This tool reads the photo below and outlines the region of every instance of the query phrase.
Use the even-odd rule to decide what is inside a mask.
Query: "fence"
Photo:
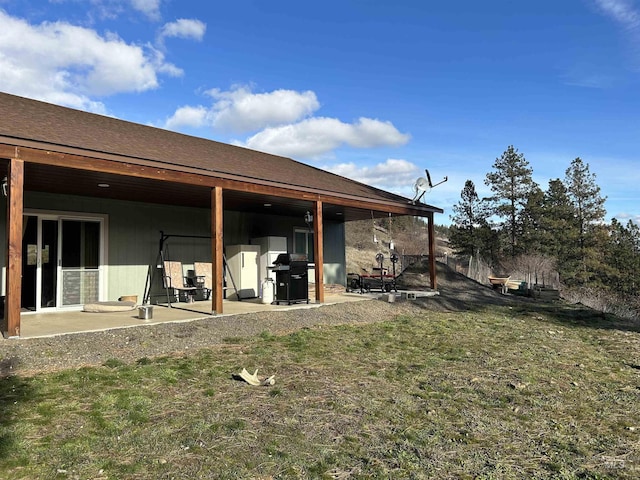
[[[531,289],[534,286],[540,286],[557,289],[561,286],[558,272],[551,266],[535,258],[530,258],[523,261],[517,261],[505,267],[505,269],[512,280],[518,280],[526,283]],[[451,257],[444,255],[437,258],[437,261],[445,264],[453,270],[481,283],[486,284],[489,276],[502,276],[502,274],[497,274],[491,266],[478,257]]]

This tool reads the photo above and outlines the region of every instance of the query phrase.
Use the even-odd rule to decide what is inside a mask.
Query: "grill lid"
[[[306,254],[292,253],[280,253],[276,259],[273,263],[275,265],[289,265],[293,263],[301,263],[308,264],[308,259]]]

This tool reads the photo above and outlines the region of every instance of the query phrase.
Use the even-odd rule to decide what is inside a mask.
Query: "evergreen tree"
[[[542,253],[543,244],[541,234],[541,226],[543,221],[544,209],[544,193],[535,183],[528,196],[525,204],[522,210],[518,224],[518,236],[521,240],[521,251],[526,254],[533,254]]]
[[[637,295],[640,290],[639,280],[640,270],[640,227],[631,221],[629,221],[626,227],[616,219],[614,218],[611,223],[609,231],[609,246],[607,250],[606,260],[608,268],[608,274],[607,285],[616,291],[626,295]]]
[[[498,157],[493,166],[494,171],[486,175],[485,184],[489,186],[494,195],[490,199],[493,203],[493,213],[500,218],[504,219],[502,223],[509,242],[509,253],[513,258],[518,253],[519,227],[520,215],[532,190],[536,185],[532,178],[532,170],[523,154],[518,152],[513,146],[509,146],[499,159]]]
[[[595,177],[589,170],[589,166],[578,157],[572,161],[570,166],[566,171],[565,183],[568,195],[573,205],[575,213],[575,227],[577,231],[578,253],[574,281],[579,285],[583,285],[596,278],[598,270],[604,266],[601,261],[604,245],[601,243],[603,239],[601,229],[597,228],[604,220],[605,211],[604,204],[606,199],[600,195],[600,187],[596,184]]]
[[[571,252],[577,244],[578,234],[575,219],[575,212],[566,187],[560,179],[549,180],[548,188],[544,195],[542,208],[543,214],[540,220],[540,228],[539,232],[541,253],[556,258],[557,266],[561,278],[565,278],[571,258]]]
[[[485,240],[487,235],[489,213],[485,204],[478,196],[474,184],[471,180],[467,180],[461,193],[461,201],[452,207],[455,215],[451,217],[454,224],[450,230],[450,242],[457,254],[474,256],[480,254],[487,256]]]

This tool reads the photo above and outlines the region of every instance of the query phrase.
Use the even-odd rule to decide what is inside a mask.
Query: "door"
[[[38,253],[39,247],[38,240],[39,234],[38,221],[38,217],[34,216],[24,216],[23,223],[23,247],[22,270],[21,306],[23,310],[31,311],[35,311],[37,303],[36,299],[38,270]]]
[[[50,215],[28,215],[24,216],[23,250],[22,311],[39,311],[76,306],[99,301],[101,288],[102,240],[102,224],[101,220],[62,217]]]
[[[61,279],[61,306],[65,307],[95,302],[99,301],[100,283],[100,222],[94,221],[67,219],[61,219],[61,244],[60,253]]]
[[[57,307],[57,284],[58,220],[30,215],[24,216],[23,251],[22,303],[22,309],[28,311],[35,311],[45,308]]]
[[[58,221],[49,219],[41,219],[40,224],[40,228],[41,234],[39,267],[40,273],[40,286],[39,290],[40,296],[39,304],[41,308],[50,308],[58,306],[57,300],[58,294],[58,272],[57,263],[58,241]]]

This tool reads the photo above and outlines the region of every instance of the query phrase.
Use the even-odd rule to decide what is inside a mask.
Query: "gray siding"
[[[106,300],[114,300],[123,295],[137,295],[141,303],[148,274],[156,262],[161,230],[166,234],[192,235],[209,237],[210,233],[210,210],[83,197],[27,192],[25,196],[25,209],[58,212],[68,212],[107,215],[108,219],[105,226],[108,231],[105,274],[107,279]],[[262,214],[224,211],[224,245],[248,243],[251,238],[266,236],[286,236],[288,245],[292,251],[294,228],[307,228],[303,219]],[[345,232],[343,223],[324,222],[324,237],[325,283],[346,284],[346,275],[344,239]],[[193,239],[171,238],[168,243],[168,259],[182,261],[186,271],[196,261],[211,261],[210,243],[208,239]],[[0,235],[6,239],[6,205],[0,205]],[[6,241],[0,243],[0,264],[4,270]],[[162,293],[159,274],[154,274],[156,279],[154,293]],[[2,295],[5,290],[5,276],[2,274]]]
[[[225,212],[224,233],[225,244],[236,244],[249,243],[251,238],[274,236],[286,237],[289,252],[293,250],[293,237],[295,229],[304,229],[308,228],[302,218],[280,216],[251,213]],[[335,284],[346,285],[345,232],[344,223],[330,222],[325,221],[323,228],[324,234],[323,238],[324,246],[324,283],[329,284]],[[312,274],[310,280],[314,279]]]
[[[208,236],[210,232],[209,210],[110,200],[73,196],[68,196],[34,193],[28,193],[25,197],[25,209],[36,210],[59,211],[108,215],[107,230],[107,266],[105,270],[107,281],[106,300],[115,300],[123,295],[137,295],[141,303],[150,266],[154,265],[158,254],[160,233]],[[195,260],[207,261],[210,257],[210,242],[205,239],[175,239],[170,242],[168,248],[170,260],[181,260],[187,269]],[[161,285],[157,274],[157,286]]]

